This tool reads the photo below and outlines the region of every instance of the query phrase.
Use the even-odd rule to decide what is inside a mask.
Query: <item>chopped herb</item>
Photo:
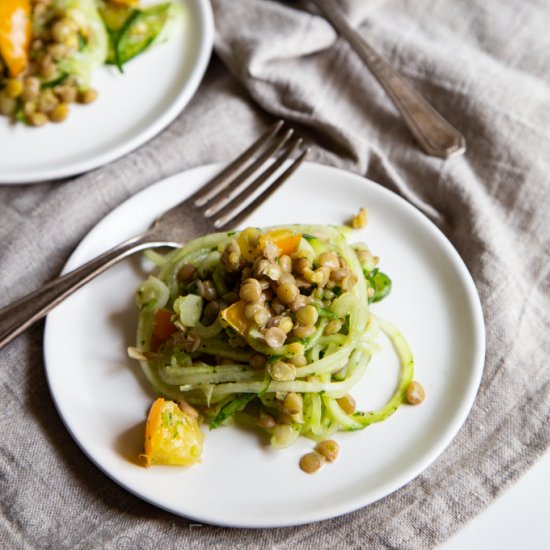
[[[370,272],[366,275],[368,286],[374,290],[374,294],[369,299],[369,303],[374,303],[379,301],[386,297],[389,293],[391,289],[392,283],[391,279],[387,275],[375,268]]]
[[[318,311],[319,317],[326,317],[330,319],[337,319],[338,317],[334,312],[326,308],[318,307]]]
[[[238,394],[235,398],[225,405],[213,419],[209,422],[209,429],[212,430],[217,428],[227,419],[237,412],[242,410],[250,401],[256,397],[256,394]]]

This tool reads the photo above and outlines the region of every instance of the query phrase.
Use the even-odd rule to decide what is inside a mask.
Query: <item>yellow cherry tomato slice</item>
[[[134,6],[138,4],[139,2],[139,0],[110,0],[111,3],[125,6]]]
[[[144,449],[144,455],[146,466],[157,464],[190,466],[200,461],[204,436],[199,426],[198,419],[191,416],[182,410],[175,402],[157,398],[152,405],[146,423]]]
[[[296,251],[299,245],[302,235],[294,232],[289,229],[282,228],[269,231],[260,237],[260,245],[264,239],[270,240],[278,247],[280,255],[289,255]]]
[[[245,337],[254,325],[254,321],[246,317],[245,313],[246,303],[240,299],[220,312],[220,316],[225,323],[231,327],[242,336]]]
[[[16,77],[24,72],[28,64],[31,35],[31,9],[29,0],[0,0],[0,55],[7,66],[11,77]]]

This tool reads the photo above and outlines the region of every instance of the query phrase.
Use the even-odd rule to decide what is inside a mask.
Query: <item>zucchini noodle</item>
[[[258,425],[269,434],[274,447],[285,447],[301,435],[320,441],[339,430],[354,431],[388,418],[406,399],[407,389],[413,378],[414,362],[407,342],[392,324],[373,315],[368,304],[386,297],[392,281],[376,267],[378,261],[363,243],[351,245],[346,241],[350,231],[343,227],[300,225],[264,229],[249,228],[242,231],[206,235],[164,255],[147,253],[157,266],[157,274],[149,277],[137,290],[136,301],[140,309],[137,346],[129,350],[131,356],[138,359],[147,379],[160,396],[177,401],[184,401],[197,409],[213,429],[232,420]],[[380,410],[363,412],[352,410],[350,394],[361,379],[378,348],[377,339],[381,330],[389,337],[400,360],[401,369],[394,393]],[[288,426],[287,430],[277,430],[277,426]]]

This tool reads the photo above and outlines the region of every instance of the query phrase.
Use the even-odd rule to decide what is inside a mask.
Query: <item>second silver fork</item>
[[[45,315],[76,290],[129,255],[145,249],[159,247],[177,247],[194,238],[207,233],[229,230],[237,226],[264,202],[302,163],[308,151],[304,150],[287,166],[283,166],[302,145],[302,139],[294,136],[293,129],[285,129],[283,121],[279,121],[208,183],[184,201],[161,215],[146,233],[128,240],[78,268],[50,282],[38,290],[0,310],[0,349]]]

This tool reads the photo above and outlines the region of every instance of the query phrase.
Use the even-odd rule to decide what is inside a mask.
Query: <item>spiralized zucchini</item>
[[[413,377],[413,358],[406,341],[391,324],[372,315],[368,304],[387,296],[391,286],[391,280],[376,267],[378,261],[364,244],[348,244],[350,231],[345,227],[294,225],[282,228],[256,229],[207,235],[163,256],[153,252],[148,255],[158,266],[157,274],[148,278],[137,291],[137,302],[140,309],[137,347],[130,349],[130,355],[139,360],[144,373],[156,392],[163,397],[192,404],[213,429],[234,419],[258,426],[270,435],[272,444],[277,447],[287,446],[301,435],[320,441],[339,430],[358,430],[387,418],[405,401],[407,388]],[[393,395],[381,410],[361,412],[353,410],[351,392],[362,377],[378,347],[377,340],[380,329],[389,336],[401,361],[400,379]]]

